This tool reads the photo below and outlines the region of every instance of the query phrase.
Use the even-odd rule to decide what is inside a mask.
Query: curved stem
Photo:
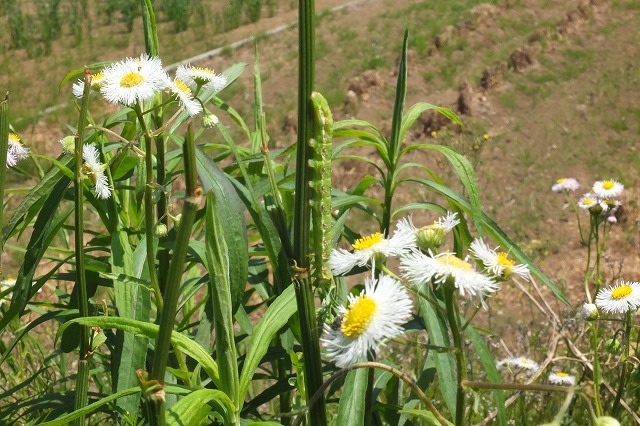
[[[292,426],[298,426],[305,417],[301,415],[308,410],[321,398],[333,382],[350,371],[360,368],[377,368],[389,372],[407,384],[425,406],[436,418],[441,425],[446,426],[450,424],[441,414],[422,390],[412,379],[401,371],[382,363],[369,361],[354,364],[350,367],[339,370],[326,380],[322,386],[309,400],[306,407],[288,414],[293,415],[298,415],[297,419],[293,422]]]

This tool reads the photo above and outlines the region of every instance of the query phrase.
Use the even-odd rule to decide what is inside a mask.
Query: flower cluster
[[[461,295],[476,298],[484,306],[484,299],[499,290],[499,282],[507,280],[514,275],[529,279],[529,269],[523,265],[517,265],[509,259],[506,253],[489,248],[480,238],[471,244],[470,254],[483,268],[478,271],[469,258],[463,259],[449,251],[438,252],[446,237],[460,222],[456,213],[449,213],[430,225],[418,228],[414,224],[412,218],[404,218],[397,223],[395,231],[390,237],[377,233],[358,239],[352,244],[354,250],[334,249],[328,262],[334,275],[347,275],[356,268],[369,268],[382,271],[377,281],[367,281],[364,292],[357,297],[350,296],[348,308],[342,308],[337,324],[325,327],[326,337],[323,341],[330,357],[341,367],[350,365],[368,354],[377,354],[379,345],[402,332],[401,325],[411,316],[411,303],[399,280],[403,280],[407,287],[420,289],[424,286],[449,286]],[[393,257],[398,259],[402,278],[391,278],[384,262]],[[387,327],[379,326],[382,321]]]
[[[29,155],[29,149],[24,146],[20,138],[17,134],[13,133],[9,133],[8,140],[8,144],[6,162],[6,167],[9,168],[14,167],[20,161],[27,158]]]
[[[221,90],[227,83],[226,78],[209,69],[184,65],[178,67],[173,81],[163,69],[160,58],[143,54],[139,57],[125,59],[107,67],[97,74],[92,75],[91,82],[91,90],[100,92],[109,103],[122,104],[130,107],[151,100],[160,92],[166,92],[184,108],[190,116],[194,116],[202,112],[203,108],[200,100],[194,95],[194,91],[213,89],[215,91]],[[75,97],[81,98],[84,91],[84,82],[78,81],[73,86],[72,91]]]

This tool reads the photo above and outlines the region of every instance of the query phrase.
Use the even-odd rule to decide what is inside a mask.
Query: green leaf
[[[364,424],[365,410],[365,404],[369,370],[365,368],[361,368],[350,371],[347,375],[340,400],[336,424],[348,426],[360,426]]]
[[[210,280],[209,287],[209,294],[213,303],[213,310],[216,341],[216,357],[220,370],[220,378],[223,385],[222,390],[231,397],[236,405],[240,405],[241,399],[239,392],[239,382],[237,356],[234,338],[234,325],[230,278],[229,277],[230,259],[228,255],[229,249],[225,239],[225,233],[223,228],[220,205],[214,192],[210,192],[207,197],[206,214],[206,241],[207,249],[206,254]]]
[[[459,117],[452,111],[450,109],[437,106],[424,102],[418,102],[411,107],[404,115],[400,135],[400,140],[404,140],[409,130],[422,113],[428,110],[435,110],[441,114],[462,127],[463,124]]]
[[[2,240],[2,245],[4,245],[9,237],[13,235],[18,226],[22,223],[24,223],[25,228],[40,210],[42,206],[52,193],[60,181],[65,182],[67,187],[72,181],[65,177],[65,173],[56,167],[51,167],[44,176],[29,193],[15,211],[4,229]],[[59,162],[68,167],[74,163],[73,156],[63,155],[58,158]]]
[[[217,214],[223,224],[222,233],[227,245],[230,287],[232,306],[232,312],[235,312],[242,302],[244,291],[248,276],[248,241],[244,216],[244,206],[234,187],[225,173],[199,148],[195,150],[197,167],[205,192],[211,192],[215,194]],[[211,275],[216,272],[208,270]]]
[[[396,92],[393,111],[391,132],[389,144],[389,153],[390,161],[394,166],[398,160],[398,155],[402,143],[400,130],[402,125],[402,119],[405,101],[407,86],[407,60],[408,38],[408,28],[405,28],[398,72],[396,87]]]
[[[240,377],[240,397],[243,399],[254,373],[260,363],[262,358],[266,353],[271,341],[275,335],[288,321],[291,316],[296,312],[297,308],[295,297],[294,286],[290,284],[273,302],[266,311],[263,317],[254,329],[250,342],[250,348],[246,356],[242,371]]]
[[[501,383],[501,376],[496,367],[494,359],[490,351],[485,342],[472,326],[468,326],[465,330],[465,332],[475,347],[485,370],[489,382],[494,383]],[[503,390],[495,389],[493,393],[495,397],[496,406],[498,411],[498,422],[500,426],[507,426],[507,420],[505,408],[505,399]]]
[[[405,409],[398,412],[404,414],[424,420],[435,426],[441,426],[441,424],[435,416],[431,412],[426,410],[412,409]],[[453,423],[447,421],[447,425],[453,426]]]
[[[456,383],[457,381],[453,354],[449,352],[442,352],[430,351],[428,355],[432,357],[438,373],[438,381],[442,396],[451,415],[455,418],[456,404]],[[421,315],[424,320],[429,336],[430,344],[443,347],[451,347],[449,336],[448,325],[446,319],[428,301],[419,296],[420,311]],[[432,293],[427,284],[423,285],[421,291],[428,293]]]
[[[152,324],[125,318],[111,317],[101,316],[103,317],[84,317],[74,319],[62,325],[58,331],[58,336],[68,327],[72,324],[78,324],[88,326],[95,326],[105,329],[115,328],[123,331],[145,336],[154,340],[158,336],[159,326],[156,324]],[[217,363],[212,359],[207,350],[203,348],[188,337],[174,330],[171,337],[171,344],[182,352],[201,364],[205,371],[213,381],[216,387],[221,387],[219,372]]]
[[[54,186],[45,201],[34,225],[32,234],[26,250],[24,259],[13,288],[13,295],[9,309],[5,312],[0,320],[0,331],[4,330],[8,323],[21,313],[29,300],[33,278],[37,268],[44,254],[55,237],[57,233],[73,210],[73,208],[69,208],[64,212],[57,214],[58,207],[69,184],[67,179],[63,178]]]
[[[133,258],[133,251],[129,242],[127,233],[123,230],[118,230],[111,236],[111,253],[110,260],[112,273],[117,274],[118,278],[113,280],[116,307],[120,317],[137,320],[144,322],[149,321],[149,315],[151,304],[150,292],[126,278],[134,276]],[[147,351],[148,339],[142,336],[138,336],[120,331],[116,335],[116,342],[112,356],[112,373],[114,390],[119,391],[138,385],[136,371],[144,367]],[[126,397],[118,404],[132,416],[138,412],[139,398],[133,397]]]
[[[223,392],[219,390],[207,389],[199,389],[183,397],[174,404],[167,410],[166,417],[166,425],[171,426],[199,425],[206,419],[212,408],[210,404],[214,405],[214,410],[220,413],[224,418],[229,419],[229,413],[233,413],[235,409],[234,405],[227,395]],[[232,423],[228,419],[226,425]]]
[[[101,407],[120,398],[136,394],[140,392],[140,387],[136,387],[128,389],[112,394],[93,403],[71,413],[52,421],[40,423],[40,426],[60,426],[69,424],[73,420],[87,415],[95,411]]]

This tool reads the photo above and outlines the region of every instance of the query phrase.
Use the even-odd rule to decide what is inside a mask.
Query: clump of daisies
[[[22,144],[20,137],[14,133],[9,133],[8,139],[8,143],[6,161],[6,167],[11,168],[17,165],[18,162],[29,157],[30,150]]]
[[[160,58],[143,54],[138,57],[129,58],[116,62],[91,76],[91,90],[100,92],[108,102],[132,107],[151,100],[160,93],[168,93],[191,117],[203,112],[202,102],[195,96],[199,91],[212,89],[215,93],[225,87],[227,81],[225,77],[205,67],[179,66],[173,79],[164,70]],[[81,98],[84,91],[84,81],[78,81],[73,85],[72,92],[77,98]]]
[[[366,361],[368,356],[377,356],[381,347],[387,339],[391,339],[403,333],[403,325],[412,317],[412,302],[402,284],[389,276],[381,275],[377,280],[367,279],[363,290],[358,296],[348,295],[348,306],[339,308],[339,315],[333,324],[324,326],[325,336],[322,341],[329,357],[333,359],[338,368],[348,367],[359,361]]]
[[[509,357],[496,362],[496,366],[498,369],[502,369],[510,367],[522,370],[536,371],[539,367],[539,364],[535,361],[533,359],[521,356],[516,357]]]

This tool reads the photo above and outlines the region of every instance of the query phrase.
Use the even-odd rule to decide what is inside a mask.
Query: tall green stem
[[[319,332],[315,314],[314,292],[308,277],[309,264],[310,198],[310,181],[313,175],[313,170],[308,163],[312,153],[308,142],[312,136],[312,112],[311,97],[314,81],[315,8],[314,0],[299,0],[299,54],[298,119],[296,178],[294,209],[293,238],[293,249],[296,270],[301,272],[294,281],[301,331],[307,389],[307,394],[312,395],[321,387],[323,381],[319,342]],[[324,400],[323,398],[311,408],[309,415],[310,425],[326,426],[326,417]]]
[[[79,118],[78,129],[75,141],[75,162],[74,197],[75,208],[74,212],[75,226],[75,238],[76,286],[78,286],[78,307],[80,318],[89,316],[87,287],[85,273],[84,250],[84,238],[83,234],[84,224],[83,191],[84,187],[83,164],[83,145],[88,106],[89,94],[91,87],[91,72],[85,68],[85,83]],[[87,405],[87,399],[89,372],[88,358],[91,354],[90,341],[90,331],[88,327],[81,326],[78,373],[76,381],[76,396],[73,409],[77,410]],[[75,425],[80,426],[85,424],[85,417],[83,416],[75,420]]]
[[[158,338],[156,342],[151,379],[156,381],[163,387],[165,382],[164,378],[168,362],[171,343],[171,336],[173,332],[178,303],[180,286],[192,228],[203,191],[197,185],[197,173],[195,159],[195,146],[191,124],[187,131],[187,136],[183,146],[185,168],[186,194],[182,215],[176,238],[174,251],[167,278],[164,299],[164,306],[161,313]],[[160,391],[149,396],[155,410],[155,416],[150,419],[152,424],[159,425],[165,425],[164,412],[164,394]]]
[[[146,183],[144,197],[146,248],[147,251],[146,256],[148,270],[151,287],[154,292],[156,300],[156,305],[159,312],[162,312],[164,303],[162,293],[160,288],[156,269],[155,238],[154,225],[155,221],[153,203],[153,168],[152,145],[152,139],[147,128],[140,104],[135,104],[134,109],[137,116],[143,133],[145,144],[145,173]]]
[[[601,369],[599,360],[597,347],[598,345],[598,321],[590,322],[591,332],[591,337],[590,342],[593,355],[593,375],[594,397],[594,403],[597,416],[602,416],[603,412],[600,391],[600,385],[602,380],[601,375]]]
[[[630,353],[630,338],[632,322],[631,321],[631,309],[626,312],[625,322],[624,345],[624,355],[622,360],[623,364],[622,365],[618,382],[618,387],[612,409],[612,415],[616,417],[621,407],[620,402],[625,389],[625,385],[627,381],[627,372],[628,360]]]
[[[0,105],[0,201],[0,232],[3,228],[4,210],[4,188],[6,180],[6,175],[7,167],[5,166],[8,152],[9,119],[8,100],[8,92]],[[0,242],[0,278],[3,274],[2,269],[2,254],[4,250],[4,242]]]
[[[452,282],[445,283],[445,301],[447,312],[447,316],[453,339],[456,364],[457,381],[456,386],[456,402],[455,425],[462,426],[464,417],[464,401],[465,397],[463,383],[466,379],[466,366],[464,356],[464,349],[460,329],[458,308],[457,310],[455,287]]]

